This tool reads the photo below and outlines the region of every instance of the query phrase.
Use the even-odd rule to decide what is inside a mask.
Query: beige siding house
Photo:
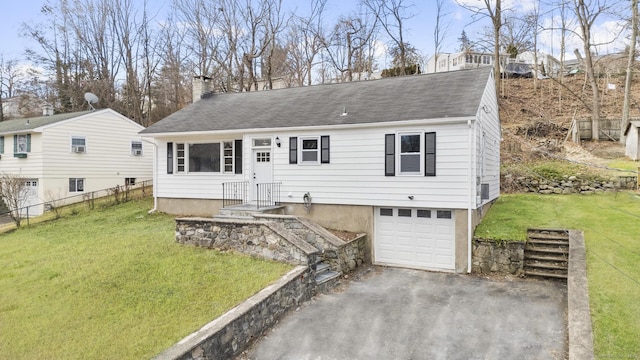
[[[70,201],[81,201],[80,195],[107,188],[153,179],[153,145],[143,141],[138,133],[145,128],[111,109],[100,110],[18,119],[0,122],[0,173],[17,175],[25,179],[30,193],[28,203],[30,215],[38,215],[44,211],[44,204],[54,199],[76,197]]]

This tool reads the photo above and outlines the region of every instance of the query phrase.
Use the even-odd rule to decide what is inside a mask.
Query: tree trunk
[[[630,93],[632,84],[632,70],[635,58],[636,49],[638,12],[638,0],[631,0],[632,10],[632,16],[631,23],[632,29],[630,43],[629,47],[628,62],[626,71],[625,86],[624,101],[623,106],[622,123],[620,141],[625,144],[625,139],[624,132],[629,122]]]
[[[494,15],[492,19],[494,30],[494,55],[495,59],[494,64],[494,75],[496,93],[498,91],[500,83],[501,72],[500,69],[500,44],[499,46],[500,29],[502,24],[501,15],[501,0],[495,0],[495,11]]]

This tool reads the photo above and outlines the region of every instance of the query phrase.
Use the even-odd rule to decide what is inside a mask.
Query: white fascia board
[[[241,134],[250,133],[254,134],[299,131],[306,131],[327,130],[336,129],[340,130],[345,129],[372,128],[388,128],[400,126],[425,125],[437,125],[466,123],[469,121],[476,122],[476,116],[468,116],[466,117],[458,117],[399,121],[350,124],[328,125],[308,126],[286,127],[240,129],[204,131],[176,132],[154,133],[147,133],[139,134],[143,137],[157,138],[170,137],[172,138],[181,137],[189,138],[194,136],[213,135],[236,134]]]

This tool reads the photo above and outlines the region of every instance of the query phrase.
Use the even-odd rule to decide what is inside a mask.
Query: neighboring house
[[[481,67],[492,67],[494,64],[494,53],[478,52],[473,51],[465,52],[449,53],[441,53],[436,56],[432,56],[427,62],[425,73],[434,73],[452,71],[471,69]],[[507,55],[501,55],[500,58],[503,63],[506,61]]]
[[[555,77],[559,76],[561,69],[561,62],[551,55],[540,51],[535,55],[534,51],[525,51],[517,55],[515,59],[508,59],[510,63],[523,64],[529,65],[533,72],[535,68],[534,65],[537,59],[539,76],[537,77],[541,78],[545,76],[551,77]]]
[[[500,127],[496,92],[490,67],[472,70],[256,92],[209,95],[142,131],[141,136],[153,139],[157,148],[154,190],[157,210],[182,216],[214,216],[223,205],[223,184],[248,183],[247,201],[262,199],[258,191],[260,184],[280,184],[281,201],[288,214],[307,217],[325,227],[368,233],[372,262],[378,264],[452,271],[467,271],[470,267],[472,233],[492,201],[499,197],[500,145]],[[310,201],[310,208],[305,208],[304,200]]]
[[[80,112],[11,120],[0,122],[0,173],[16,175],[26,178],[26,184],[30,189],[31,195],[27,203],[29,207],[29,215],[38,215],[44,211],[43,203],[48,203],[55,199],[73,197],[69,202],[82,201],[82,195],[98,190],[152,179],[153,159],[153,145],[142,141],[139,133],[144,127],[110,109]]]
[[[36,115],[41,111],[43,101],[33,94],[25,93],[10,98],[2,99],[2,105],[3,115],[5,119],[18,118],[22,118],[31,114]]]
[[[640,121],[630,121],[627,125],[626,129],[624,129],[625,143],[626,141],[625,150],[625,155],[635,161],[640,160]]]

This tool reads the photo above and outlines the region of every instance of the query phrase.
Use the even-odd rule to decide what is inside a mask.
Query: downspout
[[[153,189],[154,205],[152,209],[148,211],[148,214],[151,214],[157,211],[157,188],[156,184],[158,175],[157,172],[157,157],[158,147],[154,140],[153,142],[147,140],[147,139],[143,138],[142,140],[153,145],[154,149],[153,156],[153,177],[152,181]]]
[[[474,185],[475,169],[474,165],[475,143],[475,128],[473,125],[471,117],[468,121],[469,133],[469,155],[470,153],[469,162],[469,202],[467,212],[468,257],[468,268],[467,272],[471,274],[472,268],[472,240],[473,236],[472,229],[472,215],[475,199],[475,189]]]

